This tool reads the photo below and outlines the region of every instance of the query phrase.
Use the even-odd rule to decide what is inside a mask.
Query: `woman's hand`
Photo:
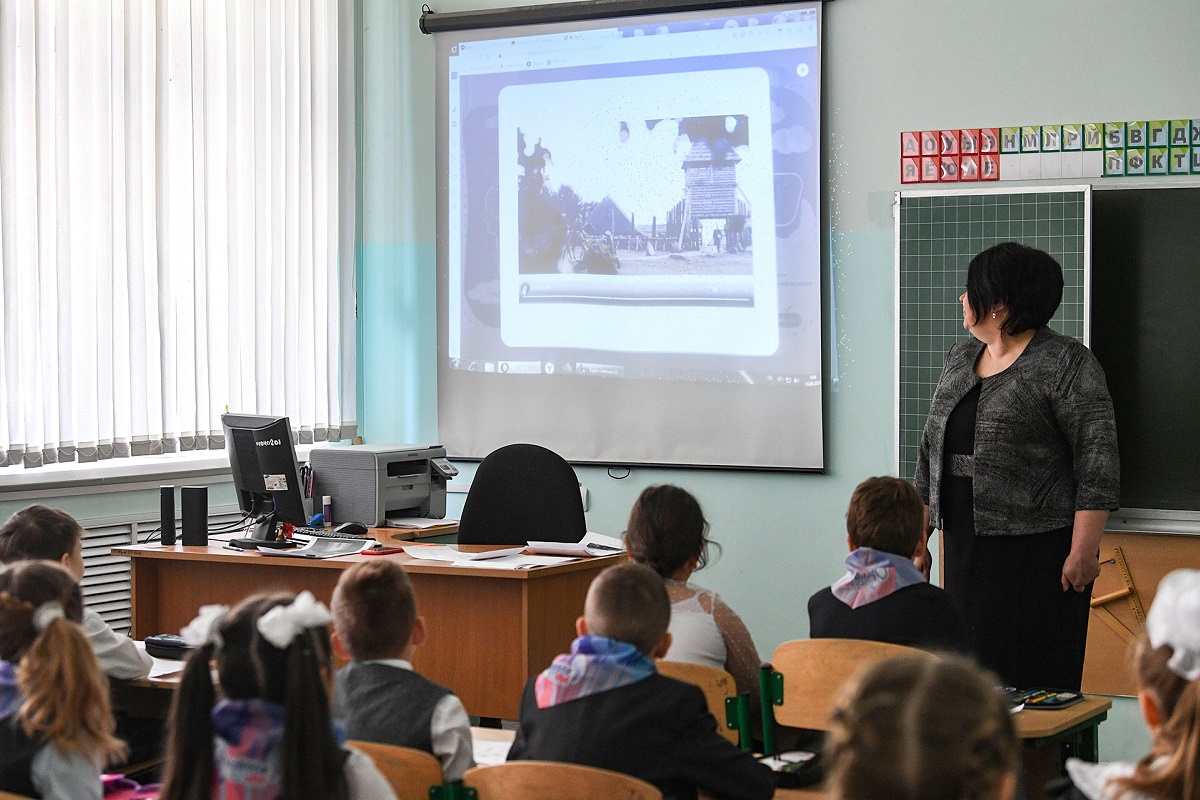
[[[931,582],[932,557],[927,549],[923,554],[916,556],[913,560],[914,566],[923,573],[926,582]]]
[[[1062,589],[1065,592],[1072,588],[1077,592],[1083,592],[1086,588],[1100,573],[1100,567],[1097,555],[1100,541],[1108,516],[1108,511],[1090,510],[1077,510],[1075,514],[1071,550],[1064,564],[1061,577]]]
[[[1073,588],[1076,592],[1082,592],[1100,573],[1100,565],[1094,551],[1090,552],[1078,552],[1073,549],[1064,563],[1061,578],[1063,592]]]

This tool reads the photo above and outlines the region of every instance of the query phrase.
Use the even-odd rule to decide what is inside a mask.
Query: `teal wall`
[[[602,468],[580,468],[580,478],[590,492],[589,529],[612,534],[620,532],[633,499],[646,485],[668,481],[687,487],[701,499],[725,555],[696,579],[721,593],[746,621],[763,656],[784,640],[807,636],[805,599],[839,574],[844,548],[844,509],[853,488],[863,478],[893,470],[894,241],[890,204],[898,183],[898,133],[903,130],[997,125],[1200,116],[1200,96],[1194,38],[1200,27],[1200,5],[1190,0],[1162,0],[1151,5],[1105,0],[1017,0],[986,4],[947,0],[839,0],[826,5],[824,50],[826,186],[825,227],[829,240],[826,287],[826,473],[805,475],[637,468],[624,480],[611,479]],[[417,29],[420,3],[413,0],[359,0],[362,20],[362,239],[358,244],[360,426],[367,442],[424,442],[437,440],[435,385],[433,43]],[[157,510],[155,491],[114,492],[44,498],[83,520]],[[1120,700],[1101,732],[1103,758],[1137,758],[1149,742],[1132,700]],[[439,13],[513,4],[504,0],[438,0]],[[212,505],[233,503],[228,483],[213,488]],[[0,498],[0,519],[31,501]],[[461,495],[453,495],[451,514],[461,507]]]
[[[901,130],[1200,116],[1200,82],[1196,82],[1195,32],[1200,29],[1200,5],[1190,0],[1167,0],[1148,6],[1113,0],[1017,0],[987,4],[945,0],[838,0],[825,6],[824,52],[826,185],[825,228],[829,238],[826,295],[826,473],[820,476],[639,468],[620,481],[591,466],[577,470],[590,495],[589,529],[618,534],[637,492],[650,483],[678,482],[700,497],[725,556],[696,579],[721,593],[744,618],[764,656],[783,640],[807,636],[805,605],[808,595],[838,575],[844,547],[844,507],[854,486],[865,477],[893,472],[894,239],[890,203],[898,184],[898,135]],[[420,3],[364,0],[364,290],[400,294],[370,298],[361,320],[362,428],[369,441],[436,439],[434,291],[433,46],[417,27]],[[1103,756],[1133,758],[1144,752],[1148,742],[1132,701],[1121,701],[1103,730]],[[514,5],[506,0],[439,0],[435,11],[449,12]]]

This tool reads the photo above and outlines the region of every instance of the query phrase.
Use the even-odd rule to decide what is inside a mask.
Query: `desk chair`
[[[443,784],[443,774],[439,760],[429,753],[417,749],[360,740],[351,740],[346,743],[370,757],[391,786],[399,800],[428,800],[431,788]]]
[[[776,649],[770,665],[763,665],[761,680],[764,735],[764,751],[774,753],[773,729],[775,723],[798,728],[828,730],[831,711],[844,685],[866,666],[890,658],[922,652],[911,647],[881,642],[845,639],[811,639],[785,642]]]
[[[478,800],[558,800],[569,797],[573,800],[661,800],[663,794],[651,784],[626,774],[583,765],[538,761],[515,761],[499,765],[476,767],[465,772],[463,785],[476,791]]]
[[[578,542],[586,533],[584,510],[578,479],[572,468],[561,456],[539,445],[520,443],[500,447],[483,459],[476,471],[460,517],[458,544],[523,544],[530,540],[565,542]]]
[[[660,660],[655,664],[659,673],[668,677],[698,686],[704,692],[709,711],[717,721],[717,727],[722,736],[734,744],[739,744],[740,737],[736,717],[738,712],[735,705],[733,728],[729,725],[728,706],[727,700],[733,698],[736,704],[738,696],[735,680],[732,675],[725,670],[708,666],[676,661]],[[745,701],[745,723],[749,726],[749,697]],[[746,743],[749,747],[748,735]]]

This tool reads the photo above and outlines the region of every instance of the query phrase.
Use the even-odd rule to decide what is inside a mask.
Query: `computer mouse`
[[[368,530],[367,526],[357,522],[346,522],[339,525],[334,529],[336,533],[342,534],[361,535],[365,535]]]

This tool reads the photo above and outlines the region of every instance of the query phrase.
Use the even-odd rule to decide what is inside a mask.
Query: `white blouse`
[[[749,632],[742,621],[714,592],[683,582],[667,579],[666,584],[672,604],[672,613],[669,629],[673,643],[664,658],[668,660],[699,664],[724,669],[734,677],[739,692],[749,691],[754,698],[758,695],[758,670],[760,659]]]

